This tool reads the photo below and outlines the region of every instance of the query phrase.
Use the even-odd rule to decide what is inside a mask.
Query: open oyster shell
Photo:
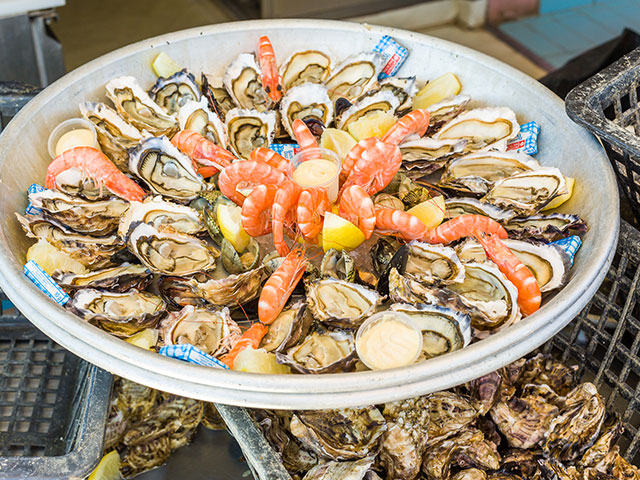
[[[227,148],[228,140],[226,130],[220,118],[208,108],[207,102],[205,98],[201,98],[199,102],[193,101],[188,101],[179,108],[178,115],[178,120],[181,130],[190,130],[198,133],[213,143],[223,148]]]
[[[515,212],[509,210],[505,210],[490,204],[482,202],[474,198],[468,197],[453,197],[445,199],[445,217],[449,219],[462,215],[471,214],[484,215],[498,222],[507,222],[516,216]]]
[[[309,83],[324,83],[330,74],[331,61],[330,57],[321,51],[313,50],[306,50],[294,53],[284,61],[280,68],[280,75],[282,78],[282,85],[285,91],[297,86]]]
[[[201,76],[202,94],[206,99],[210,110],[217,114],[222,120],[226,116],[227,112],[239,106],[237,105],[221,82],[216,82],[210,79],[208,75],[203,72]]]
[[[394,113],[400,105],[400,100],[390,91],[385,89],[377,92],[371,95],[365,96],[355,102],[345,110],[337,117],[336,124],[337,128],[346,130],[348,125],[373,112],[389,112]]]
[[[304,301],[298,301],[289,307],[284,309],[269,326],[268,332],[262,340],[260,346],[267,351],[282,351],[296,344],[299,340],[307,335],[313,319]]]
[[[374,457],[367,457],[362,459],[346,462],[330,461],[316,466],[309,470],[302,480],[362,480],[366,478],[372,480],[376,477],[367,476],[368,472],[379,478],[371,469],[374,462]]]
[[[463,153],[467,142],[465,139],[458,139],[436,140],[430,137],[421,137],[411,135],[399,146],[402,156],[402,164],[403,168],[411,172],[415,171],[423,175],[431,173],[442,167],[447,161],[456,156]]]
[[[194,76],[185,69],[183,69],[167,78],[159,77],[154,85],[149,92],[152,99],[170,115],[176,114],[180,108],[190,101],[198,102],[201,97],[200,88],[196,82]]]
[[[166,305],[162,298],[149,292],[142,292],[135,290],[131,290],[120,293],[102,291],[89,288],[85,288],[78,291],[74,296],[69,305],[70,310],[82,318],[117,336],[128,337],[146,328],[155,327],[159,319],[166,312]]]
[[[292,126],[293,122],[297,119],[303,120],[312,118],[317,120],[327,127],[333,120],[333,104],[328,95],[326,87],[322,85],[314,83],[306,83],[287,90],[280,103],[280,118],[285,129],[291,138],[295,138]]]
[[[332,102],[341,97],[345,98],[350,101],[362,95],[376,80],[383,66],[384,61],[384,57],[377,52],[364,52],[351,56],[346,59],[332,71],[330,78],[325,82]]]
[[[323,277],[327,277],[334,278],[348,282],[354,282],[357,274],[355,260],[346,250],[339,251],[331,247],[325,254],[322,260],[320,268],[320,272]]]
[[[578,215],[572,214],[553,213],[547,215],[541,214],[525,217],[512,218],[503,225],[509,234],[510,238],[521,239],[534,239],[546,242],[550,242],[570,235],[572,230],[581,233],[587,231],[587,225]]]
[[[130,289],[143,290],[152,280],[151,273],[147,268],[141,265],[126,263],[116,267],[112,267],[83,274],[66,273],[58,275],[54,277],[56,281],[61,287],[67,291],[74,291],[84,288],[90,288],[110,291],[120,293]]]
[[[178,131],[178,125],[174,116],[169,115],[157,104],[151,98],[140,86],[135,78],[130,75],[111,79],[106,85],[107,95],[113,102],[119,115],[125,120],[141,131],[145,130],[156,136],[163,135],[171,136]]]
[[[173,146],[166,136],[147,138],[130,151],[129,168],[136,176],[142,179],[154,193],[184,201],[193,199],[204,186],[203,179],[194,169],[192,160]]]
[[[187,206],[165,201],[159,196],[147,199],[143,202],[132,202],[126,214],[121,218],[118,230],[119,235],[124,238],[129,230],[132,223],[137,222],[149,223],[157,228],[163,225],[169,226],[177,231],[181,233],[194,235],[203,232],[205,228],[200,219],[199,213],[194,209]]]
[[[241,158],[249,159],[250,153],[255,149],[261,147],[267,147],[272,143],[275,133],[276,115],[276,111],[261,112],[257,110],[239,109],[236,108],[229,111],[226,116],[226,127],[229,138],[229,145],[235,155]]]
[[[430,105],[427,109],[430,114],[430,124],[426,134],[431,135],[435,134],[443,125],[450,121],[463,111],[471,99],[471,97],[467,95],[458,95],[443,100],[434,104]]]
[[[409,276],[424,284],[450,284],[463,282],[465,275],[465,268],[452,247],[437,245],[416,241],[412,241],[399,249],[391,260],[390,265],[398,270],[401,274]]]
[[[246,109],[254,109],[260,112],[267,110],[268,99],[264,94],[262,85],[260,68],[253,53],[241,53],[232,61],[227,69],[223,78],[223,83],[229,94],[235,103],[240,107]]]
[[[391,76],[378,81],[379,82],[362,95],[359,99],[374,95],[380,91],[387,91],[392,93],[398,100],[399,105],[394,111],[399,114],[411,108],[413,99],[417,91],[416,80],[416,76],[406,77],[399,77]]]

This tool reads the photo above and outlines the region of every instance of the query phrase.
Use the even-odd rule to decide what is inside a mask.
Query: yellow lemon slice
[[[568,193],[555,197],[551,202],[544,207],[541,211],[547,211],[558,207],[567,201],[572,195],[575,183],[575,179],[571,177],[565,177],[566,185],[567,185]]]
[[[352,223],[333,213],[327,212],[324,218],[322,237],[323,248],[325,252],[332,248],[339,250],[350,250],[356,248],[365,240],[364,235],[361,230]]]
[[[397,119],[391,112],[376,111],[366,115],[355,121],[347,125],[348,132],[358,141],[366,138],[375,137],[381,138],[391,127],[392,125],[396,123]]]
[[[117,451],[113,450],[102,457],[102,458],[97,466],[87,479],[90,480],[118,480],[122,478],[119,471],[120,465],[120,458]]]
[[[424,109],[447,98],[457,95],[461,90],[462,87],[458,79],[455,74],[449,72],[427,83],[415,96],[413,102],[413,109]]]
[[[270,353],[263,349],[254,349],[250,347],[241,351],[237,356],[233,364],[233,370],[253,373],[276,374],[288,374],[292,372],[288,366],[279,364],[276,360],[275,354]]]
[[[162,52],[156,56],[152,64],[153,69],[155,74],[159,77],[169,77],[182,69],[182,67],[164,52]]]
[[[429,228],[434,228],[442,222],[445,216],[445,210],[446,210],[444,198],[441,194],[439,196],[432,198],[417,205],[408,210],[409,213],[417,217]]]
[[[127,342],[137,346],[144,349],[149,350],[154,349],[157,343],[158,339],[158,331],[151,328],[147,328],[126,339]]]
[[[220,203],[217,208],[217,219],[221,233],[233,246],[238,252],[243,252],[246,248],[251,238],[243,228],[241,222],[241,206],[225,204]]]
[[[325,149],[331,150],[336,153],[341,160],[344,159],[353,146],[358,142],[347,132],[343,130],[332,128],[328,128],[323,131],[321,138],[321,147]]]
[[[74,259],[66,253],[50,244],[44,239],[39,239],[39,241],[28,249],[27,254],[27,261],[34,260],[47,274],[52,275],[56,272],[69,272],[79,274],[83,274],[87,272],[86,267],[82,264]]]

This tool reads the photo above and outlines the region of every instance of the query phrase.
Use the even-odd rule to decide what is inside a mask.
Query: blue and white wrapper
[[[225,364],[194,346],[190,344],[179,344],[177,345],[170,345],[161,347],[159,351],[161,355],[199,365],[226,369],[230,368]]]
[[[573,265],[575,255],[581,246],[582,242],[579,236],[573,235],[550,243],[551,245],[555,245],[560,248],[568,254],[570,258],[570,265]]]
[[[28,188],[28,194],[32,194],[41,192],[47,190],[43,186],[33,183]],[[28,215],[33,215],[41,213],[41,209],[37,208],[32,205],[30,200],[24,212]]]
[[[515,151],[530,155],[536,154],[538,151],[537,143],[540,130],[540,126],[536,121],[531,121],[520,126],[520,131],[518,135],[507,143],[507,151]]]
[[[30,260],[24,265],[24,273],[41,291],[54,300],[58,304],[63,305],[67,303],[70,299],[69,295],[34,261]]]
[[[394,76],[399,70],[409,54],[408,49],[398,43],[391,37],[385,34],[374,48],[374,52],[381,53],[384,58],[384,66],[377,79],[382,79],[387,77]]]
[[[274,144],[270,144],[268,148],[277,153],[283,157],[290,160],[300,151],[300,146],[296,143],[287,144],[283,143],[279,144],[272,143]]]

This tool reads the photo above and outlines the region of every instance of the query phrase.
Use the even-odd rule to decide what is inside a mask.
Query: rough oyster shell
[[[199,102],[193,101],[188,101],[179,108],[178,115],[178,120],[181,130],[191,130],[198,133],[213,143],[223,148],[227,148],[228,140],[226,130],[220,118],[208,108],[207,102],[205,98],[201,98]]]
[[[296,437],[307,447],[322,457],[331,460],[352,460],[376,454],[379,448],[382,436],[386,429],[386,422],[380,411],[372,406],[360,408],[348,408],[332,410],[316,410],[300,411],[293,415],[290,425],[291,433]]]
[[[97,325],[104,330],[121,337],[128,337],[146,328],[155,327],[159,319],[166,312],[166,305],[162,298],[149,292],[140,292],[136,290],[131,290],[120,293],[106,292],[89,288],[85,288],[78,291],[74,296],[69,305],[71,311],[85,320]]]
[[[169,226],[178,232],[192,235],[200,233],[204,231],[204,226],[197,211],[190,207],[165,201],[159,196],[147,199],[143,202],[131,202],[130,206],[125,215],[121,218],[118,230],[118,234],[124,238],[129,230],[132,223],[137,222],[149,223],[157,228],[163,225]]]
[[[467,95],[458,95],[453,97],[447,98],[437,103],[431,105],[426,109],[430,114],[430,124],[426,134],[428,135],[432,135],[438,131],[443,125],[450,121],[463,111],[471,99],[471,97]]]
[[[372,95],[365,96],[354,103],[341,113],[336,120],[336,126],[340,129],[347,130],[348,125],[373,112],[389,112],[394,113],[400,104],[399,100],[390,90],[380,90]]]
[[[88,120],[93,123],[96,129],[98,141],[102,150],[114,163],[120,170],[126,173],[129,173],[128,162],[128,150],[138,144],[143,138],[143,134],[136,128],[122,119],[117,112],[103,103],[83,102],[79,106],[81,114]]]
[[[163,342],[164,345],[184,344],[190,344],[195,346],[211,356],[218,357],[229,352],[242,334],[240,328],[231,318],[228,309],[212,310],[188,305],[178,312],[170,313],[160,324]]]
[[[249,271],[255,269],[259,263],[260,255],[260,250],[259,243],[255,239],[251,238],[245,250],[239,254],[235,248],[226,238],[222,238],[221,245],[221,256],[222,264],[226,272],[230,274],[237,274]]]
[[[412,241],[399,249],[391,260],[390,265],[398,270],[400,274],[408,276],[424,284],[450,284],[463,282],[465,275],[465,268],[452,247],[437,245],[416,241]]]
[[[260,347],[268,351],[282,351],[296,344],[302,338],[306,336],[313,320],[305,302],[299,301],[289,307],[283,310],[269,327],[268,331],[260,343]]]
[[[329,76],[331,64],[331,59],[325,53],[315,50],[306,50],[293,53],[289,58],[285,60],[280,68],[280,75],[282,78],[282,85],[285,91],[297,86],[308,83],[324,83]]]
[[[362,459],[346,462],[331,461],[317,465],[307,472],[302,480],[363,480],[370,471],[374,461],[374,457],[366,457]]]
[[[241,108],[248,109],[254,109],[263,113],[267,108],[268,98],[264,95],[261,78],[261,71],[256,61],[254,53],[241,53],[232,61],[227,69],[223,78],[223,83],[233,101]]]
[[[235,155],[241,158],[249,159],[250,153],[255,149],[261,147],[267,147],[272,143],[275,133],[276,115],[276,111],[260,112],[256,110],[238,109],[236,108],[229,111],[226,116],[226,127],[229,138],[229,145]]]
[[[213,270],[216,264],[216,260],[220,255],[219,251],[195,237],[178,232],[170,227],[164,226],[155,227],[150,224],[140,222],[134,223],[130,227],[125,239],[128,249],[151,271],[168,275],[187,275],[208,270]]]
[[[386,271],[390,261],[401,246],[399,242],[392,237],[380,237],[374,246],[371,248],[370,253],[373,268],[376,274],[380,276]]]
[[[340,97],[350,100],[357,98],[370,88],[370,87],[376,80],[383,66],[384,61],[384,57],[377,52],[364,52],[350,56],[334,69],[326,84],[331,100],[334,101]]]
[[[167,78],[159,77],[154,85],[149,92],[152,99],[170,115],[176,114],[180,108],[190,101],[200,102],[201,95],[200,88],[196,82],[194,76],[185,69],[183,69]]]
[[[326,87],[322,85],[314,83],[306,83],[287,90],[280,103],[280,113],[282,124],[291,138],[295,138],[292,126],[293,122],[297,119],[305,120],[311,118],[316,119],[326,126],[330,124],[333,120],[333,104],[329,98]]]
[[[540,214],[527,217],[522,217],[512,218],[503,225],[511,238],[520,239],[534,239],[546,242],[550,242],[570,235],[572,230],[581,233],[587,231],[587,225],[578,215],[572,214],[553,213],[546,215]]]
[[[318,327],[311,334],[306,336],[299,344],[289,348],[285,351],[275,353],[278,363],[288,365],[297,372],[309,374],[330,373],[350,371],[355,365],[357,359],[356,355],[354,335],[350,332],[339,330],[330,331]]]
[[[204,184],[201,176],[196,173],[190,158],[178,150],[165,135],[161,137],[149,137],[144,140],[136,147],[130,150],[129,167],[131,171],[145,182],[154,193],[180,200],[190,200],[196,197],[198,192],[203,189]]]
[[[169,115],[157,104],[151,98],[140,86],[135,78],[131,76],[124,76],[110,80],[106,85],[107,95],[113,102],[119,115],[126,121],[141,131],[145,130],[156,136],[163,135],[170,136],[178,131],[178,125],[175,117]]]
[[[412,135],[399,146],[402,156],[402,164],[403,168],[410,171],[414,170],[424,175],[434,172],[440,168],[450,159],[455,156],[464,152],[465,146],[468,140],[462,139],[458,139],[436,140],[430,137],[420,137]]]
[[[98,270],[83,274],[67,273],[55,276],[55,280],[61,287],[67,291],[75,291],[82,288],[90,288],[110,291],[119,293],[130,289],[143,290],[149,283],[152,280],[151,273],[147,268],[141,265],[125,263],[119,266]]]
[[[202,94],[206,97],[209,108],[221,118],[219,119],[224,119],[228,111],[238,106],[231,97],[225,87],[219,82],[213,85],[207,74],[203,73],[201,75]]]
[[[416,80],[416,76],[406,77],[399,77],[391,76],[378,81],[377,85],[373,87],[363,94],[360,99],[373,95],[380,91],[387,91],[392,93],[398,100],[399,104],[395,111],[397,113],[403,112],[411,108],[413,99],[417,91]]]
[[[515,211],[520,215],[530,215],[536,213],[557,196],[567,193],[565,178],[557,168],[541,168],[536,170],[519,173],[496,181],[484,197],[482,201]]]
[[[55,176],[56,186],[56,190],[74,197],[80,197],[90,201],[106,200],[113,197],[118,197],[106,187],[88,176],[84,170],[78,168],[72,167],[61,172]]]
[[[451,480],[487,480],[487,473],[484,471],[477,468],[470,468],[464,469],[459,471],[451,477]]]
[[[507,222],[516,216],[515,212],[509,210],[505,210],[490,204],[482,202],[474,198],[466,197],[454,197],[445,199],[445,218],[454,218],[461,215],[471,214],[484,215],[498,222]]]
[[[507,141],[515,137],[519,132],[520,128],[514,112],[506,107],[496,107],[494,108],[478,108],[461,113],[440,128],[433,137],[437,139],[460,139],[464,138],[469,140],[467,147],[471,151],[489,149],[505,151]]]
[[[379,293],[364,286],[333,278],[327,278],[316,282],[307,282],[306,287],[308,304],[311,311],[316,319],[328,325],[347,328],[356,328],[368,317],[373,314],[383,298]]]
[[[502,242],[533,272],[542,293],[559,288],[566,282],[570,266],[570,258],[563,250],[553,245],[542,244],[516,240],[507,239]],[[460,260],[464,262],[474,261],[479,262],[486,262],[486,256],[482,247],[479,243],[473,240],[467,240],[456,248]]]
[[[334,278],[348,282],[354,282],[356,278],[356,267],[354,258],[345,250],[339,251],[331,247],[325,254],[320,265],[320,272],[323,277],[327,277]]]

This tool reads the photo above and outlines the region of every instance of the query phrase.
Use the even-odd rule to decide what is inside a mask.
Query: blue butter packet
[[[536,154],[538,151],[538,138],[540,131],[540,126],[536,121],[531,121],[520,126],[520,131],[518,135],[507,143],[507,151],[515,151],[530,155]]]
[[[28,188],[28,194],[38,193],[47,190],[43,186],[33,183]],[[24,213],[28,215],[33,215],[41,213],[41,209],[34,207],[30,201],[29,202]]]
[[[296,143],[282,143],[278,144],[272,143],[274,144],[270,144],[268,148],[277,153],[283,157],[290,160],[300,151],[300,146]]]
[[[409,54],[408,49],[398,43],[391,37],[387,35],[384,35],[373,49],[373,51],[381,54],[384,58],[384,65],[377,79],[382,79],[387,77],[394,76],[402,66]]]
[[[573,265],[575,255],[582,243],[582,242],[579,236],[574,235],[549,243],[552,245],[556,245],[568,254],[570,258],[570,265]]]
[[[66,304],[70,299],[69,295],[34,261],[30,260],[24,265],[24,273],[40,290],[59,304],[62,305]]]
[[[230,369],[226,364],[190,344],[179,344],[175,345],[162,346],[159,351],[161,355],[199,365],[226,369]]]

